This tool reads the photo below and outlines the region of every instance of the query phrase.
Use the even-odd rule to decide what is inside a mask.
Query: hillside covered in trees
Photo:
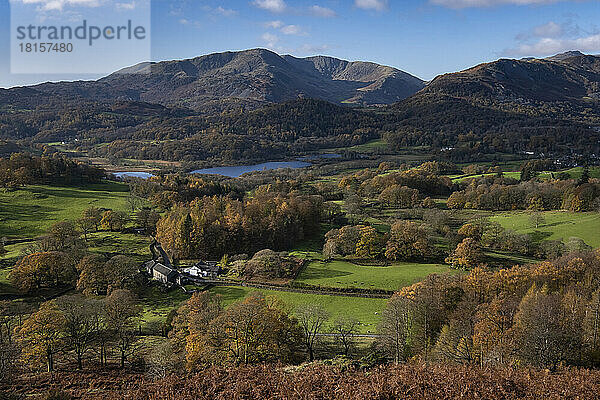
[[[453,160],[476,159],[478,154],[489,154],[497,152],[516,153],[528,151],[543,154],[567,153],[571,148],[585,154],[598,154],[598,127],[600,123],[600,109],[598,103],[598,83],[600,79],[599,57],[578,53],[555,59],[501,60],[476,66],[461,72],[447,74],[437,77],[423,90],[406,100],[391,106],[400,122],[396,130],[387,134],[388,141],[397,147],[427,145],[438,149],[445,148]]]

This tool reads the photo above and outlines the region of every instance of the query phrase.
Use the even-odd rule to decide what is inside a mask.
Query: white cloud
[[[210,6],[205,5],[200,8],[213,20],[217,20],[216,19],[221,16],[224,17],[231,17],[238,14],[237,10],[232,9],[228,9],[221,6],[216,7],[214,8]]]
[[[553,21],[540,25],[536,26],[525,32],[519,33],[516,37],[516,41],[529,43],[536,38],[575,38],[587,35],[591,35],[597,33],[596,31],[583,32],[581,28],[572,20],[568,20],[562,23],[557,23]]]
[[[560,25],[552,21],[545,24],[538,26],[533,29],[533,34],[538,37],[560,37],[563,33],[563,29],[562,25]]]
[[[431,3],[438,5],[457,9],[475,7],[489,7],[501,5],[542,5],[556,3],[564,0],[430,0]]]
[[[130,2],[132,3],[116,3],[115,5],[117,9],[122,10],[133,10],[136,8],[136,4],[135,1]]]
[[[305,33],[301,26],[297,25],[287,25],[283,22],[279,20],[275,20],[269,21],[263,24],[264,27],[270,29],[275,29],[279,30],[282,34],[287,35],[304,35]]]
[[[317,45],[305,44],[295,50],[297,51],[297,52],[305,54],[315,54],[322,53],[330,49],[331,48],[327,45]]]
[[[503,52],[504,55],[509,56],[536,56],[548,56],[572,50],[578,50],[587,53],[595,53],[600,51],[600,34],[597,34],[589,36],[571,39],[551,38],[543,38],[534,43],[528,44],[523,44],[513,49],[508,49]]]
[[[62,10],[66,6],[96,7],[101,6],[101,0],[21,0],[22,3],[27,4],[36,4],[40,5],[40,9],[45,11],[56,10]]]
[[[274,48],[276,47],[279,40],[279,37],[273,34],[269,33],[264,33],[261,37],[261,38],[266,45],[267,47]]]
[[[530,41],[534,38],[549,38],[566,37],[568,32],[573,36],[578,36],[578,27],[573,27],[572,23],[568,22],[563,24],[559,24],[553,21],[548,22],[548,23],[536,26],[528,31],[520,33],[515,38],[520,42],[526,42]]]
[[[281,28],[281,32],[286,35],[299,35],[303,33],[303,32],[300,26],[296,25],[286,25]]]
[[[355,0],[355,6],[362,9],[381,11],[387,9],[388,5],[388,0]]]
[[[284,24],[282,21],[278,20],[273,20],[275,21],[270,21],[265,23],[264,26],[268,28],[278,29],[282,27]]]
[[[214,9],[214,11],[215,13],[220,15],[228,17],[233,16],[237,14],[237,11],[232,9],[228,9],[221,6],[219,6]]]
[[[327,18],[336,17],[337,15],[335,11],[329,8],[324,7],[317,5],[313,5],[313,6],[309,8],[309,13],[313,15],[318,17]]]
[[[197,21],[191,20],[184,18],[183,18],[178,21],[181,25],[189,26],[200,27],[201,25],[201,23]]]
[[[287,6],[284,0],[254,0],[253,3],[255,6],[275,13],[280,13],[286,10]]]

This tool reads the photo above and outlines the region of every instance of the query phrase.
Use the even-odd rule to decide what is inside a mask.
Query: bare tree
[[[592,295],[591,299],[587,305],[584,322],[584,340],[590,352],[596,353],[600,347],[600,289],[597,289]]]
[[[57,302],[59,308],[63,314],[65,321],[64,327],[65,335],[65,340],[68,348],[73,351],[77,362],[78,369],[83,369],[83,360],[85,356],[92,348],[99,330],[102,312],[102,303],[100,300],[88,299],[82,296],[65,296],[58,299]]]
[[[135,343],[137,340],[134,323],[136,318],[140,315],[141,309],[132,293],[127,290],[119,289],[114,291],[106,298],[105,309],[107,326],[119,351],[121,368],[124,368],[127,358],[135,352]]]
[[[382,314],[382,319],[378,327],[378,332],[381,336],[378,340],[378,344],[382,347],[384,351],[392,357],[397,364],[406,359],[411,350],[409,345],[412,326],[411,309],[412,305],[409,299],[399,296],[394,296],[388,301],[387,305]]]
[[[345,356],[349,356],[351,350],[354,344],[354,336],[357,332],[359,324],[359,321],[354,318],[344,316],[336,319],[333,325],[332,330],[336,337],[336,341],[343,347],[344,353]]]
[[[347,214],[352,217],[350,218],[355,222],[359,221],[362,214],[364,205],[361,197],[354,193],[350,193],[344,198],[344,202],[346,209]]]
[[[90,220],[92,219],[82,217],[82,218],[77,219],[76,224],[76,225],[84,235],[84,239],[87,243],[88,238],[88,234],[92,232],[95,227],[94,221]]]
[[[24,302],[4,301],[0,301],[0,382],[10,378],[16,367],[19,352],[13,332],[15,328],[21,324],[26,314],[32,311]]]
[[[128,204],[131,208],[131,212],[135,212],[138,208],[141,208],[144,202],[144,199],[138,196],[131,191],[130,191],[126,199],[126,200]]]
[[[149,367],[148,372],[154,379],[164,379],[177,368],[177,360],[172,347],[168,341],[155,347],[149,356],[148,361],[148,365]]]
[[[521,360],[528,364],[543,368],[556,366],[560,360],[564,358],[567,348],[566,336],[562,325],[561,300],[560,295],[548,293],[533,286],[523,298],[519,306],[519,310],[515,316],[514,324],[517,353]]]
[[[298,308],[296,314],[299,322],[304,334],[304,343],[309,355],[310,362],[314,360],[315,347],[319,335],[322,331],[326,322],[329,318],[329,313],[319,305],[305,305]]]

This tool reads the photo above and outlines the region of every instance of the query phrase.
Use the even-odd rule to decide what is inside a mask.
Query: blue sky
[[[364,60],[394,66],[427,80],[439,74],[461,70],[477,64],[505,57],[546,56],[576,48],[591,54],[600,54],[600,2],[596,0],[561,1],[557,0],[347,0],[152,0],[151,50],[152,60],[183,59],[214,52],[262,47],[284,54],[303,56],[322,54],[350,60]],[[10,10],[8,0],[0,0],[0,88],[52,80],[93,79],[96,75],[10,75]],[[135,0],[12,0],[35,3],[40,10],[52,8],[55,13],[70,13],[109,2],[135,7]]]

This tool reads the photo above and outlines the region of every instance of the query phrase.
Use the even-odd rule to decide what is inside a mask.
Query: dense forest
[[[219,259],[233,249],[240,253],[253,254],[259,250],[269,248],[276,250],[289,249],[293,244],[318,232],[323,210],[322,199],[318,196],[283,195],[276,193],[256,193],[252,198],[242,201],[213,197],[205,197],[201,200],[196,200],[187,205],[176,206],[157,223],[157,238],[178,259],[194,258],[209,259]]]
[[[44,156],[40,157],[31,155],[26,153],[13,153],[7,158],[0,158],[0,186],[4,188],[15,188],[29,184],[37,184],[74,185],[81,184],[98,183],[105,177],[105,173],[102,169],[96,168],[85,163],[77,162],[64,156],[57,154],[50,156]]]
[[[460,278],[430,276],[424,281],[401,290],[388,302],[381,330],[386,333],[383,346],[398,361],[408,359],[419,353],[422,357],[463,364],[526,365],[554,368],[559,364],[598,366],[598,339],[599,297],[600,293],[597,279],[599,264],[598,251],[571,255],[550,262],[493,271],[479,268]]]
[[[216,159],[223,161],[275,159],[324,148],[353,146],[381,136],[381,124],[373,114],[317,100],[308,99],[267,106],[255,111],[234,110],[228,113],[212,116],[199,116],[188,110],[174,110],[146,103],[120,102],[113,104],[100,103],[62,104],[56,105],[62,112],[57,114],[55,107],[42,107],[34,111],[24,110],[0,114],[0,138],[27,142],[42,143],[61,141],[72,143],[74,149],[95,157],[153,159],[180,161],[194,161]]]
[[[398,123],[393,130],[388,131],[383,135],[393,147],[398,149],[409,146],[430,146],[435,149],[444,149],[445,156],[454,161],[475,161],[484,154],[503,153],[519,154],[528,151],[538,154],[570,154],[572,150],[587,154],[597,154],[599,133],[589,126],[597,124],[597,117],[588,116],[584,110],[565,111],[565,105],[553,104],[542,107],[523,106],[517,103],[507,103],[490,100],[473,99],[452,97],[445,94],[433,94],[423,93],[408,99],[391,107]]]

